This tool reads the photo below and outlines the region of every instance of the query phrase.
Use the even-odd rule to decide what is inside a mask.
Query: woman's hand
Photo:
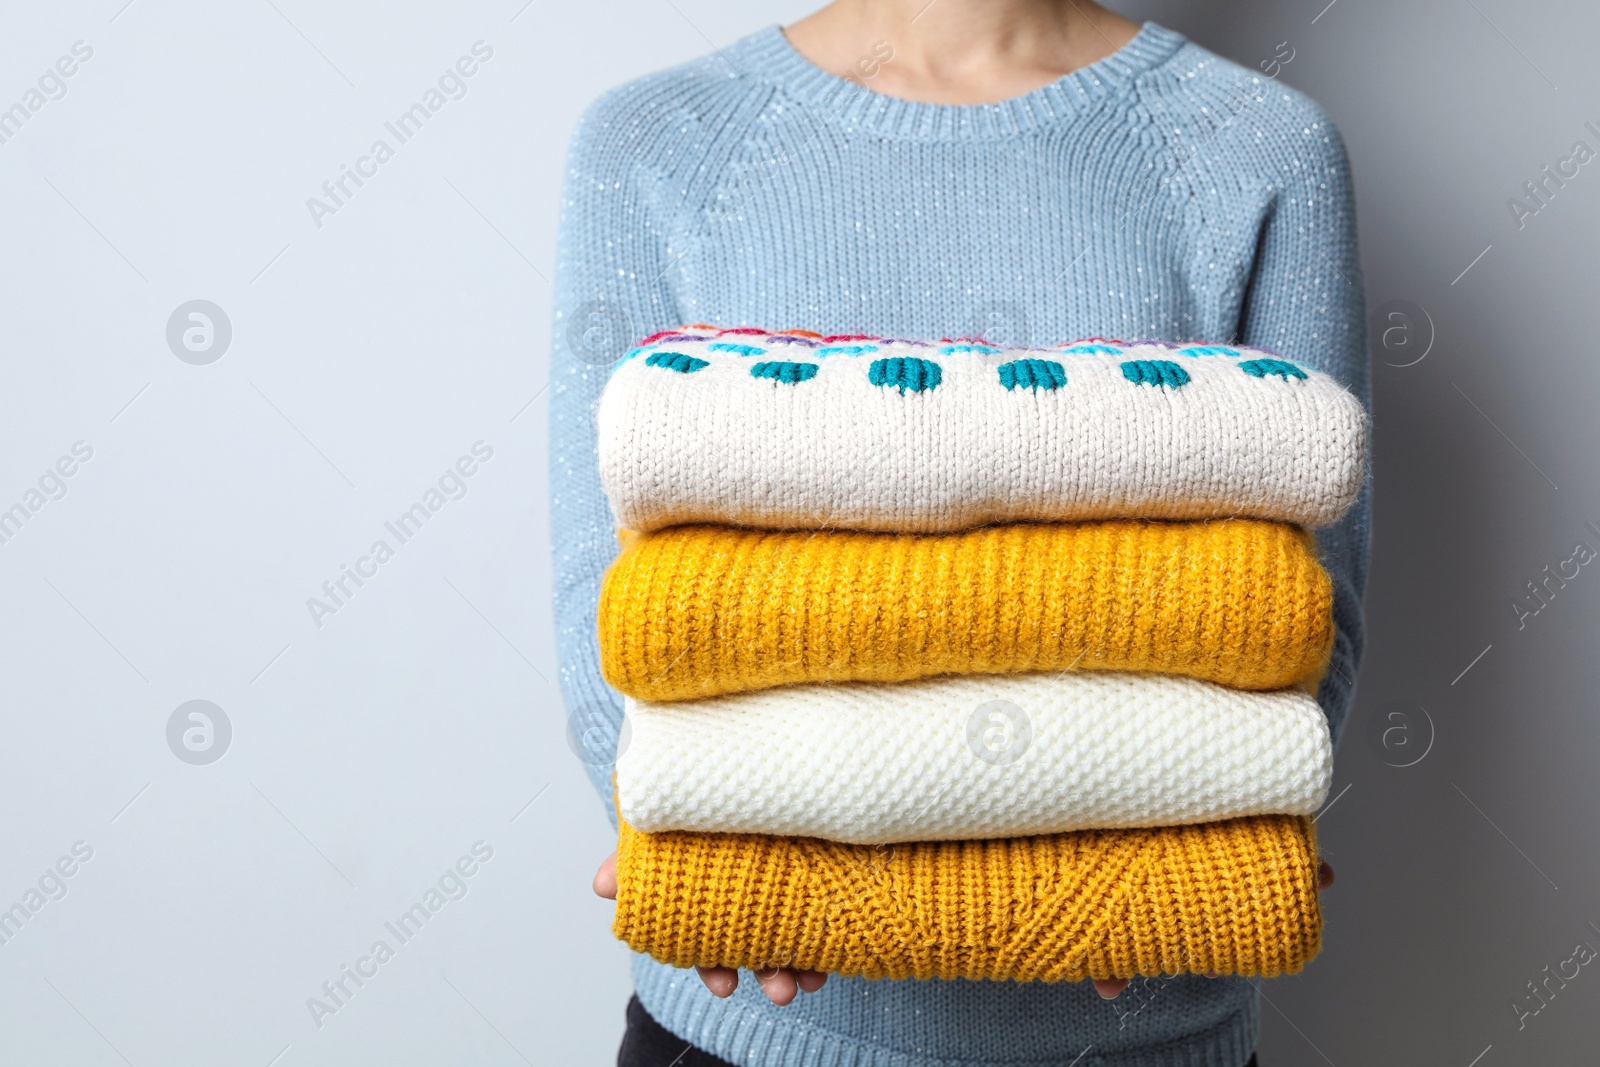
[[[756,977],[763,991],[775,1005],[783,1006],[792,1002],[799,992],[814,992],[822,988],[828,976],[818,971],[801,971],[785,968],[775,968],[768,972],[757,972]],[[702,981],[712,994],[720,998],[727,998],[737,989],[739,973],[731,967],[695,968]],[[594,892],[602,898],[615,900],[617,895],[616,853],[612,853],[600,866],[593,881]]]
[[[1122,979],[1109,979],[1107,980],[1095,980],[1093,984],[1100,996],[1105,999],[1114,999],[1130,984],[1130,980]],[[1318,875],[1318,890],[1328,888],[1334,883],[1335,877],[1333,869],[1326,861],[1319,860]],[[1219,976],[1214,973],[1206,973],[1206,977],[1214,978]]]

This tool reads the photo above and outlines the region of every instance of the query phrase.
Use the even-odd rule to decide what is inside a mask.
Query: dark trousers
[[[626,1011],[626,1029],[617,1060],[618,1067],[731,1067],[726,1061],[688,1044],[665,1029],[650,1016],[635,996],[629,1000]],[[1257,1067],[1256,1059],[1252,1057],[1247,1067]]]

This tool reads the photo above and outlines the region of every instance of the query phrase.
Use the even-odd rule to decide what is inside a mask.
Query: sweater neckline
[[[1015,135],[1069,118],[1118,93],[1140,75],[1168,59],[1187,40],[1179,33],[1147,20],[1129,42],[1111,54],[1028,93],[991,104],[953,105],[909,100],[877,93],[816,66],[793,46],[776,23],[743,39],[735,48],[744,74],[779,87],[789,97],[830,120],[907,139],[948,141],[995,139]]]

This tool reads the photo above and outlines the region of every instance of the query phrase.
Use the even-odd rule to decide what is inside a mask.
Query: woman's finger
[[[732,995],[738,984],[738,971],[724,967],[697,967],[696,971],[704,984],[711,993],[719,998],[725,998]]]
[[[1098,994],[1103,998],[1108,1000],[1116,998],[1129,984],[1129,980],[1119,979],[1111,979],[1107,980],[1094,980],[1093,984]]]
[[[758,971],[754,973],[762,989],[775,1005],[784,1006],[792,1002],[798,992],[798,987],[795,974],[792,970],[775,968],[769,971]]]
[[[593,891],[599,896],[606,899],[615,900],[618,892],[617,873],[616,874],[617,855],[614,851],[600,866],[593,880]]]
[[[812,993],[821,989],[827,980],[827,975],[823,972],[804,970],[797,973],[796,979],[801,991],[808,993]]]
[[[1319,859],[1318,878],[1318,885],[1319,889],[1325,889],[1333,885],[1335,881],[1335,875],[1332,866],[1325,861]]]

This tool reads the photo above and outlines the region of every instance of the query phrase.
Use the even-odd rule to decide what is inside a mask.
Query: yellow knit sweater
[[[789,967],[872,978],[949,978],[1071,981],[1198,972],[1269,976],[1297,972],[1319,951],[1321,931],[1314,826],[1306,816],[1267,815],[1185,827],[1072,833],[1011,839],[868,846],[749,834],[643,833],[621,824],[614,933],[633,948],[672,966]]]
[[[606,681],[627,695],[653,701],[683,700],[802,682],[899,681],[942,674],[1087,669],[1150,671],[1185,675],[1245,689],[1283,688],[1317,673],[1333,643],[1332,589],[1308,531],[1252,519],[1173,523],[1118,520],[1075,524],[1015,524],[946,535],[760,531],[707,526],[679,527],[648,535],[624,534],[624,549],[605,576],[598,611],[601,663]]]

